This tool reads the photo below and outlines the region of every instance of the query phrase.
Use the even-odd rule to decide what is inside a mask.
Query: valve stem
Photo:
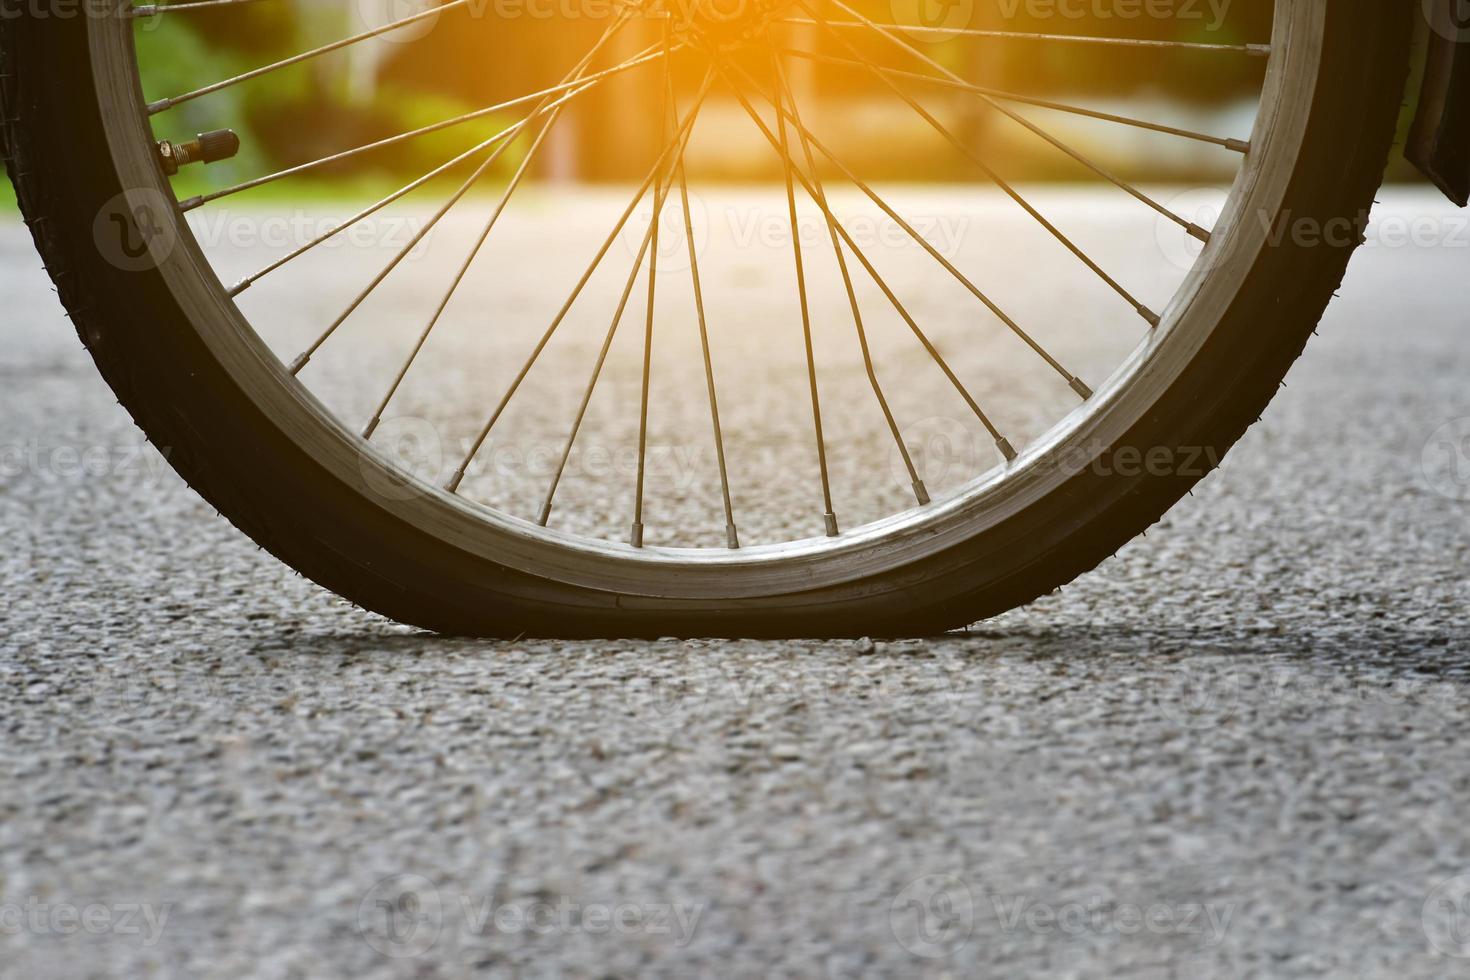
[[[199,134],[192,140],[181,142],[162,140],[156,145],[165,175],[174,176],[183,167],[194,162],[208,164],[232,158],[238,153],[241,145],[238,135],[233,130],[223,129]]]

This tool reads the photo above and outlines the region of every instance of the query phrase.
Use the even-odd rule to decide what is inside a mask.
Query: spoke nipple
[[[643,547],[644,525],[640,522],[634,522],[631,527],[630,539],[630,543],[632,547],[641,549]]]
[[[1247,44],[1245,47],[1248,54],[1257,57],[1268,57],[1271,53],[1272,48],[1270,44],[1263,44],[1258,43],[1254,44]]]
[[[537,518],[537,523],[543,527],[547,526],[552,508],[552,503],[548,501],[543,503]]]
[[[1249,154],[1252,144],[1248,141],[1230,138],[1232,139],[1226,139],[1225,144],[1226,148],[1244,154]]]
[[[927,505],[932,501],[922,480],[915,479],[912,484],[915,495],[917,500],[920,505]]]
[[[364,440],[369,440],[380,423],[380,417],[375,415],[367,424],[364,428],[361,435]]]
[[[736,525],[732,524],[727,524],[727,547],[732,550],[738,550],[740,547]]]
[[[1140,305],[1136,309],[1144,319],[1153,327],[1158,327],[1161,322],[1160,316],[1144,306]]]
[[[1093,391],[1081,379],[1074,376],[1070,380],[1070,387],[1084,400],[1088,399],[1093,396]]]
[[[828,512],[824,515],[825,521],[826,536],[833,537],[839,536],[840,532],[836,516],[834,512]]]
[[[155,114],[167,110],[173,104],[171,99],[167,98],[150,103],[146,106],[146,111],[150,114]]]
[[[229,288],[228,295],[232,298],[236,297],[242,293],[253,284],[253,279],[247,277],[239,281]]]
[[[465,469],[462,465],[454,473],[444,487],[445,490],[450,493],[456,493],[465,475]]]
[[[1007,461],[1012,461],[1016,459],[1017,453],[1007,439],[1002,437],[996,440],[997,446]]]
[[[288,372],[293,376],[299,373],[309,361],[311,356],[309,352],[304,352],[297,357],[288,367]]]
[[[1207,244],[1210,240],[1210,233],[1197,224],[1190,222],[1186,227],[1188,234],[1200,241]]]

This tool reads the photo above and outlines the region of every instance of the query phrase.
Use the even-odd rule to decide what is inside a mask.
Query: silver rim
[[[1093,391],[1052,361],[1078,393],[1078,406],[1016,452],[966,395],[998,445],[997,465],[943,498],[926,502],[920,481],[913,507],[838,534],[732,548],[672,548],[640,543],[635,509],[633,541],[602,540],[566,532],[493,509],[457,491],[460,467],[444,487],[408,478],[371,443],[326,408],[296,375],[306,362],[271,349],[242,314],[233,297],[241,288],[223,283],[184,219],[187,212],[262,182],[179,202],[158,164],[152,123],[169,108],[267,73],[275,66],[164,102],[144,103],[133,37],[140,17],[188,15],[145,8],[91,21],[91,47],[98,92],[115,164],[134,210],[150,210],[173,231],[148,242],[158,270],[221,364],[285,432],[344,481],[376,499],[397,517],[465,551],[540,576],[592,588],[674,599],[746,598],[837,585],[924,559],[1015,515],[1060,486],[1096,448],[1112,444],[1151,406],[1199,349],[1231,304],[1256,258],[1267,246],[1267,228],[1244,216],[1276,213],[1299,151],[1309,99],[1282,94],[1310,92],[1315,87],[1326,0],[1282,0],[1277,6],[1271,43],[1235,55],[1269,58],[1259,108],[1249,142],[1221,149],[1241,153],[1242,165],[1202,253],[1142,343]],[[757,119],[751,134],[778,149],[784,139],[788,196],[805,192],[821,211],[828,235],[841,238],[854,276],[872,269],[823,201],[823,178],[806,163],[829,148],[804,122],[778,68],[771,72],[765,115],[754,107],[760,80],[728,63],[710,71],[746,93],[735,98]],[[681,158],[698,109],[673,95],[683,112],[644,184],[656,202],[686,187]],[[881,29],[839,0],[825,12],[796,0],[803,20],[833,20],[820,29],[833,34]],[[555,119],[556,102],[578,92],[575,72],[602,73],[590,55],[561,87],[521,100]],[[666,30],[662,49],[638,54],[668,59],[676,44],[700,43],[687,29],[681,34]],[[1169,208],[1099,165],[1108,180],[1161,213]],[[330,338],[345,317],[326,329],[308,357]],[[936,275],[965,275],[956,268],[944,269],[934,255]],[[894,73],[860,68],[886,84]],[[494,414],[473,446],[479,450],[493,425]],[[998,105],[998,96],[970,89],[970,94]],[[1115,291],[1147,313],[1111,276]],[[823,501],[832,514],[823,460]],[[1045,138],[1039,127],[1023,118],[1019,124]],[[1203,138],[1204,134],[1172,132],[1172,138]],[[647,371],[641,410],[647,414]]]

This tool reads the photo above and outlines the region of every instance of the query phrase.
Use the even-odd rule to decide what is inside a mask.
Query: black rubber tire
[[[780,596],[717,602],[625,596],[567,585],[475,557],[412,528],[333,476],[279,432],[215,361],[156,273],[123,272],[97,254],[93,219],[121,189],[105,144],[87,51],[85,18],[25,16],[0,20],[0,117],[5,161],[27,223],[80,337],[122,404],[183,477],[242,531],[299,572],[362,606],[396,619],[445,632],[484,635],[619,635],[874,636],[926,634],[961,626],[1031,601],[1091,569],[1157,520],[1200,479],[1199,472],[1150,477],[1132,467],[1089,467],[1020,515],[925,561],[853,583]],[[1150,447],[1198,447],[1217,462],[1259,416],[1302,349],[1341,280],[1354,246],[1287,241],[1261,258],[1226,318],[1163,398],[1103,458]],[[1386,164],[1407,72],[1413,4],[1397,0],[1334,0],[1329,9],[1324,64],[1302,158],[1285,197],[1294,220],[1353,221],[1362,230]]]

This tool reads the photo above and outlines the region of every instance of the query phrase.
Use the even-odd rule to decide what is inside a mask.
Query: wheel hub
[[[757,37],[773,19],[785,14],[792,5],[790,0],[676,0],[668,8],[673,20],[675,33],[696,42],[723,47],[744,43]]]

